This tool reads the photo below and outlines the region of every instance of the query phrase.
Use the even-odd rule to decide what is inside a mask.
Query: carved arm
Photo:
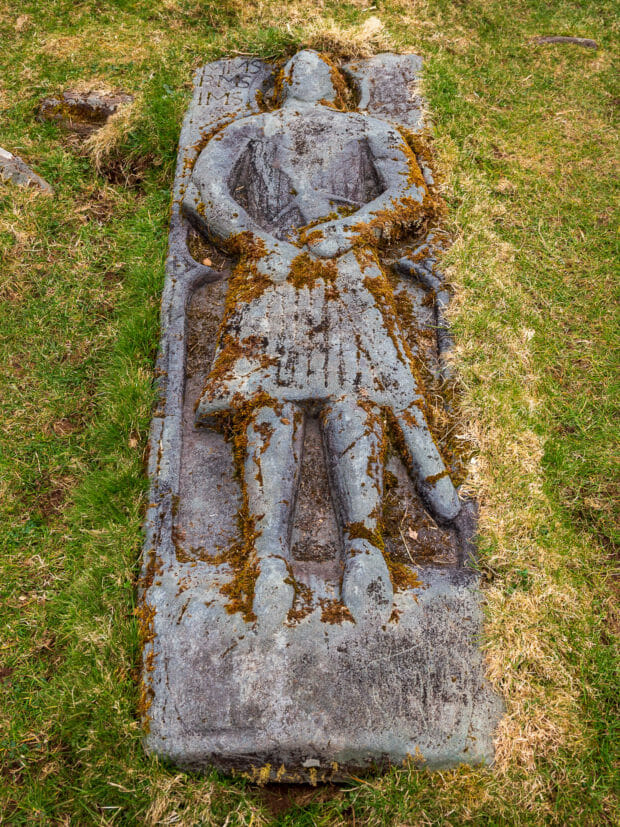
[[[261,228],[232,196],[229,190],[228,181],[235,164],[252,139],[260,137],[260,128],[255,124],[248,124],[249,118],[245,118],[227,127],[212,138],[197,159],[182,205],[183,210],[193,222],[204,229],[209,236],[222,242],[225,246],[234,244],[235,237],[243,233],[250,233],[257,239],[263,242],[267,255],[289,259],[299,254],[299,249],[284,241],[279,240]],[[255,115],[250,120],[257,120]]]
[[[326,222],[315,227],[308,235],[307,246],[316,256],[333,257],[340,255],[360,243],[368,244],[392,234],[396,228],[414,224],[420,217],[420,213],[427,190],[415,156],[397,130],[385,122],[369,117],[367,137],[375,167],[386,188],[383,193],[350,216]]]

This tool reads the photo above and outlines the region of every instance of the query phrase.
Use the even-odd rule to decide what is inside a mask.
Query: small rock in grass
[[[538,44],[568,43],[581,46],[587,48],[598,49],[598,44],[593,39],[570,36],[554,36],[550,35],[548,36],[541,36],[536,38],[535,41]]]
[[[93,91],[80,92],[67,90],[59,97],[44,98],[39,107],[39,118],[43,120],[55,121],[65,128],[79,134],[86,135],[90,134],[103,126],[111,115],[117,112],[119,108],[132,102],[134,97],[128,94]]]
[[[8,151],[0,148],[0,181],[10,181],[19,186],[24,187],[37,187],[43,192],[53,195],[53,187],[26,165],[22,159],[14,155]]]

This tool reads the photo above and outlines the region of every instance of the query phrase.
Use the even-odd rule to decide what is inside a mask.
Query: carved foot
[[[435,517],[445,522],[453,520],[458,514],[461,508],[461,504],[457,492],[449,476],[445,476],[430,486],[425,480],[419,484],[424,498],[430,506]]]
[[[292,606],[295,592],[291,583],[286,581],[291,579],[285,560],[281,557],[269,556],[260,559],[260,572],[255,585],[253,609],[257,617],[257,621],[262,625],[276,626],[284,623]]]
[[[389,619],[392,610],[393,590],[388,569],[381,551],[366,541],[356,541],[346,562],[342,588],[342,599],[357,623],[366,620],[383,623]]]

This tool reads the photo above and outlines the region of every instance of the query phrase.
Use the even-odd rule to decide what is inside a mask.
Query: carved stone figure
[[[342,598],[355,619],[370,611],[385,622],[392,612],[392,585],[377,539],[383,489],[384,417],[394,425],[423,498],[438,521],[453,520],[461,505],[424,417],[422,393],[410,351],[391,298],[391,288],[375,249],[379,242],[396,237],[420,222],[427,188],[415,156],[395,126],[363,113],[337,111],[333,69],[315,51],[301,51],[285,65],[279,109],[237,120],[216,134],[199,156],[182,205],[199,227],[239,257],[212,366],[196,412],[196,423],[211,424],[223,413],[235,413],[244,438],[243,482],[247,498],[247,525],[260,566],[253,603],[256,616],[284,619],[295,598],[288,570],[291,517],[298,488],[305,410],[318,408],[344,551]]]
[[[192,101],[183,123],[174,187],[157,367],[158,399],[152,422],[149,459],[150,489],[138,616],[144,646],[140,706],[147,750],[190,770],[215,767],[260,781],[336,781],[415,758],[427,768],[491,760],[499,704],[485,681],[480,641],[479,573],[467,565],[473,550],[475,503],[457,493],[450,475],[462,480],[464,464],[458,450],[458,423],[443,396],[451,339],[443,313],[450,295],[437,262],[443,236],[436,217],[436,189],[420,142],[424,125],[418,81],[422,63],[418,56],[385,54],[337,67],[313,51],[301,51],[284,66],[242,56],[213,62],[196,71]]]

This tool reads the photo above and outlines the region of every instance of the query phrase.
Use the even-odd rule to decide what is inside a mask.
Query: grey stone
[[[53,194],[53,187],[37,174],[19,157],[4,149],[0,148],[0,180],[5,181],[10,181],[18,186],[25,187],[34,187],[48,194]]]
[[[151,598],[158,608],[154,623],[160,665],[153,673],[149,749],[190,770],[212,765],[224,770],[248,770],[254,779],[305,780],[333,780],[418,757],[429,768],[445,767],[461,761],[472,763],[488,761],[492,753],[491,727],[499,708],[484,683],[482,660],[477,644],[480,621],[476,576],[472,573],[426,568],[419,588],[396,595],[395,605],[400,614],[398,621],[385,624],[322,621],[320,607],[294,625],[249,626],[222,607],[210,570],[194,571],[186,564],[161,576],[161,585],[151,588]],[[192,583],[179,594],[179,583]],[[313,762],[315,773],[308,773],[308,760]]]
[[[399,55],[384,53],[371,58],[352,62],[343,67],[344,73],[355,82],[359,91],[358,109],[416,132],[422,131],[425,125],[422,105],[423,101],[419,93],[419,79],[422,68],[422,59],[416,55]]]
[[[133,101],[133,96],[125,93],[114,93],[95,90],[81,92],[67,89],[60,97],[52,97],[43,99],[39,108],[39,119],[59,122],[64,128],[83,135],[91,134],[105,124],[109,117],[120,109]]]
[[[368,59],[352,62],[343,67],[343,72],[357,86],[359,94],[358,109],[396,124],[401,128],[414,133],[419,133],[425,131],[426,125],[423,109],[423,100],[419,92],[419,79],[422,68],[422,59],[416,55],[396,55],[389,53],[383,53]],[[430,186],[434,183],[432,172],[422,158],[417,158],[426,183]]]
[[[142,707],[147,749],[192,770],[210,766],[243,771],[258,780],[334,780],[417,756],[429,766],[492,760],[492,731],[501,708],[486,683],[478,642],[480,623],[478,576],[468,566],[475,526],[474,504],[459,499],[428,425],[414,359],[441,375],[441,346],[426,347],[417,330],[436,331],[448,293],[436,263],[443,239],[437,231],[407,248],[423,223],[427,177],[401,132],[424,128],[416,82],[422,62],[415,56],[383,55],[345,67],[351,82],[358,84],[359,109],[344,111],[333,69],[316,53],[304,50],[285,66],[279,100],[274,102],[274,67],[257,60],[221,60],[198,71],[181,137],[162,310],[162,335],[158,366],[160,400],[152,424],[150,464],[152,487],[147,517],[141,607],[144,653]],[[414,315],[409,327],[398,316],[393,290]],[[391,261],[406,278],[394,288],[385,271]]]
[[[597,42],[591,39],[571,36],[541,36],[536,38],[535,37],[535,42],[540,45],[549,44],[564,43],[578,45],[587,48],[597,49],[598,45]]]

